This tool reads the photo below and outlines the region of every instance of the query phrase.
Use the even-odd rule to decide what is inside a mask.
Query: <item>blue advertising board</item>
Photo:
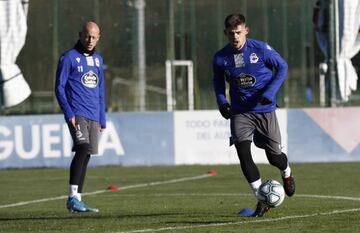
[[[229,164],[238,163],[238,159],[234,148],[228,146],[229,128],[229,121],[223,120],[217,110],[203,111],[151,112],[133,112],[107,113],[107,129],[100,134],[99,141],[99,153],[91,158],[89,166],[109,165],[140,166],[191,164]],[[314,108],[312,109],[280,109],[277,113],[284,146],[283,151],[288,155],[290,162],[319,162],[360,161],[360,112],[360,108]],[[62,115],[50,115],[4,116],[0,118],[0,168],[45,167],[69,167],[73,154],[71,137]],[[253,158],[258,163],[268,163],[262,149],[252,147]]]
[[[99,141],[99,154],[93,155],[89,166],[106,165],[112,164],[119,165],[149,165],[174,164],[173,118],[171,113],[162,112],[152,113],[111,113],[107,114],[107,128],[100,134]],[[34,116],[9,116],[0,118],[0,168],[17,167],[68,167],[72,158],[72,141],[69,132],[62,115],[38,115]]]

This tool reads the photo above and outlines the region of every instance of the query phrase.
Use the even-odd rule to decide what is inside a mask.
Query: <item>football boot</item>
[[[283,180],[283,184],[286,195],[290,197],[294,195],[295,191],[295,181],[293,176],[291,174],[290,176],[286,178],[282,178]]]
[[[263,217],[263,215],[267,212],[271,210],[272,209],[265,204],[265,203],[258,201],[256,208],[254,212],[251,216],[252,217]]]
[[[71,212],[87,212],[86,206],[74,196],[73,197],[69,197],[66,204],[67,209]]]

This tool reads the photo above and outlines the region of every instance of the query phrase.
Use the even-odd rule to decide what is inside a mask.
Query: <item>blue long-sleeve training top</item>
[[[81,116],[100,123],[101,128],[106,128],[106,126],[104,92],[104,76],[102,67],[103,63],[101,55],[95,52],[89,54],[85,54],[79,51],[75,47],[64,52],[60,58],[59,61],[56,73],[55,91],[58,102],[64,114],[65,120],[68,120],[76,115]]]
[[[240,49],[235,49],[229,44],[214,54],[213,60],[213,85],[217,101],[219,107],[227,103],[225,91],[225,81],[229,83],[230,91],[229,90],[231,109],[232,113],[255,112],[271,112],[276,110],[276,94],[286,77],[288,68],[287,64],[276,51],[264,42],[248,38],[247,37],[244,46]],[[265,97],[273,102],[268,105],[261,105],[259,101],[261,97]]]

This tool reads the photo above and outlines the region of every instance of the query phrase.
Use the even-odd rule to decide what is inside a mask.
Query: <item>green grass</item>
[[[101,193],[82,197],[86,203],[100,209],[100,213],[86,213],[76,214],[68,213],[65,207],[65,199],[55,200],[4,208],[4,205],[66,195],[67,191],[68,169],[18,169],[0,170],[0,232],[121,232],[132,231],[154,229],[165,229],[161,232],[291,232],[327,232],[360,232],[360,182],[360,163],[325,163],[321,164],[292,164],[293,172],[296,179],[297,191],[294,197],[285,199],[284,203],[262,218],[239,217],[236,213],[240,209],[246,207],[255,208],[255,200],[238,166],[171,166],[149,167],[119,167],[113,166],[89,168],[85,187],[87,192],[103,190],[110,185],[120,185],[119,191]],[[136,187],[125,189],[131,185],[148,183],[201,175],[212,169],[216,170],[218,175],[201,179],[184,181],[175,183]],[[263,179],[270,178],[280,180],[279,171],[268,165],[258,165]],[[353,197],[353,200],[331,198],[333,196]],[[320,198],[314,195],[330,196],[330,198]]]

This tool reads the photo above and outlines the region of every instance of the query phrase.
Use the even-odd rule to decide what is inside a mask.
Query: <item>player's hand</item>
[[[264,105],[268,105],[272,103],[272,101],[265,97],[261,97],[259,103],[260,101],[260,104]]]
[[[232,115],[231,108],[230,104],[227,103],[223,105],[219,108],[219,110],[222,116],[226,119],[232,118],[231,117]]]
[[[69,124],[75,128],[76,128],[76,122],[75,117],[73,117],[69,119],[68,122]]]

